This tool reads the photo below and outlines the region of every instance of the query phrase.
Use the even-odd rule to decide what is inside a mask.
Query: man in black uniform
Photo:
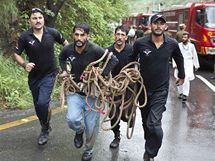
[[[144,161],[154,161],[154,157],[156,157],[161,146],[162,142],[163,135],[163,131],[161,125],[162,114],[166,109],[165,105],[167,99],[169,84],[169,61],[171,57],[174,59],[178,67],[179,72],[178,77],[179,78],[176,82],[177,86],[183,84],[185,75],[184,72],[183,62],[183,58],[179,48],[178,43],[174,40],[164,35],[164,33],[166,26],[166,20],[164,16],[159,14],[156,14],[151,17],[151,24],[150,24],[152,32],[150,35],[143,38],[138,39],[135,43],[133,47],[134,51],[132,57],[136,59],[139,55],[140,71],[144,81],[146,87],[148,100],[146,107],[142,108],[141,109],[142,122],[144,130],[145,146]],[[140,105],[144,102],[143,97],[144,99],[143,93],[139,99]]]
[[[28,81],[29,87],[32,93],[33,99],[34,104],[37,116],[39,119],[41,126],[42,126],[40,135],[38,139],[38,144],[43,145],[47,143],[49,134],[51,128],[49,123],[50,119],[49,104],[55,80],[56,74],[56,65],[54,51],[54,43],[55,41],[65,46],[68,43],[57,30],[44,26],[44,18],[42,10],[38,8],[33,8],[29,14],[29,21],[31,28],[21,34],[18,41],[15,51],[14,57],[17,62],[23,67],[25,71],[29,72]],[[24,49],[29,59],[29,62],[26,62],[21,55]]]
[[[132,61],[130,55],[131,57],[132,51],[132,45],[126,43],[128,31],[128,29],[123,26],[117,26],[115,30],[115,35],[114,33],[115,40],[114,44],[110,45],[107,49],[111,52],[118,58],[119,62],[111,72],[113,77],[117,75],[124,66],[128,64]],[[111,142],[110,147],[111,148],[116,148],[119,146],[120,140],[120,122],[118,122],[114,128],[112,130],[114,133],[114,140]],[[121,104],[122,103],[118,103],[116,106],[116,109],[115,114],[114,114],[114,110],[113,108],[110,114],[111,122],[111,126],[115,125],[116,122],[119,116],[120,110],[119,112],[119,107]],[[126,122],[128,122],[128,120],[125,116],[125,113],[123,113],[121,119]],[[130,98],[130,94],[128,90],[126,93],[125,100],[129,99]],[[121,99],[119,97],[115,97],[115,100]],[[113,114],[114,116],[112,119]]]
[[[67,98],[68,111],[67,112],[67,121],[70,128],[76,132],[75,138],[74,139],[74,143],[76,148],[81,148],[83,144],[83,134],[85,131],[86,137],[85,151],[82,156],[82,161],[87,161],[91,160],[93,152],[93,148],[95,141],[97,135],[99,130],[99,123],[100,113],[89,109],[88,105],[90,105],[90,108],[94,108],[95,98],[94,96],[88,96],[88,103],[86,100],[85,94],[79,91],[80,92],[72,92],[68,93]],[[77,83],[81,82],[80,77],[85,69],[90,63],[99,59],[104,53],[104,49],[93,43],[88,41],[89,37],[89,30],[90,30],[88,25],[84,23],[79,23],[74,26],[73,31],[73,36],[74,42],[64,47],[59,57],[60,65],[63,71],[60,76],[64,77],[68,75],[67,73],[66,62],[69,61],[71,65],[71,73],[74,77],[74,81]],[[113,54],[102,74],[104,76],[108,75],[111,70],[118,62],[117,58]],[[82,120],[84,120],[84,124],[82,124]]]

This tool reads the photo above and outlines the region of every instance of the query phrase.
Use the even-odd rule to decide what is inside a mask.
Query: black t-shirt
[[[20,55],[21,55],[24,49],[28,57],[29,61],[35,63],[35,67],[33,69],[29,74],[29,78],[38,79],[39,79],[52,72],[56,72],[56,62],[54,52],[54,45],[55,41],[59,43],[59,44],[63,44],[65,40],[62,36],[56,29],[47,27],[44,27],[43,35],[41,41],[41,43],[34,35],[32,29],[30,29],[22,33],[18,41],[18,43],[14,52]]]
[[[142,38],[140,38],[134,43],[133,48],[133,53],[132,57],[136,59],[138,55],[139,57],[140,67],[140,71],[147,89],[149,91],[157,90],[165,88],[167,89],[169,85],[169,61],[172,57],[175,61],[179,70],[179,74],[178,77],[182,79],[185,77],[184,68],[183,57],[180,50],[177,42],[173,39],[169,37],[164,37],[164,43],[157,49],[155,45],[152,41],[150,35]]]
[[[66,67],[67,63],[67,61],[71,63],[71,74],[74,74],[75,79],[75,82],[80,82],[80,77],[85,69],[90,63],[99,59],[104,53],[104,49],[95,44],[92,43],[88,41],[86,45],[86,47],[84,51],[80,54],[75,51],[75,47],[74,43],[72,43],[64,47],[60,54],[59,59],[61,68],[63,71],[67,71]]]
[[[124,48],[121,52],[119,52],[114,48],[114,44],[113,44],[106,48],[110,51],[108,52],[113,52],[113,53],[117,58],[119,61],[119,62],[114,68],[111,73],[112,73],[113,76],[117,76],[115,75],[119,74],[120,70],[125,66],[131,62],[132,62],[132,57],[131,59],[132,51],[132,45],[126,43],[125,47]]]

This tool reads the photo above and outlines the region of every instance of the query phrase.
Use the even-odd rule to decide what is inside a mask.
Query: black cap
[[[150,24],[151,23],[152,23],[158,20],[159,19],[165,22],[166,22],[166,18],[161,14],[157,13],[158,14],[154,14],[151,18]]]
[[[37,13],[38,12],[42,14],[43,15],[44,14],[42,10],[39,8],[32,8],[29,12],[29,18],[33,13]]]

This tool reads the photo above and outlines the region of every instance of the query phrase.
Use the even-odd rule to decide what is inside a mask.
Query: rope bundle
[[[127,138],[131,139],[133,132],[135,123],[136,111],[137,107],[141,108],[145,106],[147,101],[146,92],[145,86],[144,86],[142,78],[139,71],[139,62],[132,62],[127,65],[123,68],[121,70],[119,74],[113,78],[111,74],[107,77],[103,77],[102,73],[111,57],[112,52],[109,54],[107,50],[106,50],[103,56],[98,60],[89,64],[82,74],[82,83],[77,84],[73,79],[72,75],[63,80],[62,85],[61,95],[62,101],[62,107],[64,104],[64,92],[81,92],[85,93],[86,97],[86,102],[88,102],[88,97],[91,96],[96,97],[95,108],[88,107],[92,110],[104,114],[104,116],[101,122],[101,128],[106,131],[111,129],[115,127],[120,120],[122,115],[125,114],[126,119],[128,120],[127,133]],[[104,124],[108,122],[113,119],[116,113],[116,108],[119,108],[119,115],[115,124],[108,128]],[[138,103],[138,98],[143,90],[145,98],[144,104],[140,105]],[[98,64],[104,60],[107,55],[107,57],[103,67],[94,67]],[[130,98],[125,100],[125,96],[127,92],[131,93]],[[114,111],[112,116],[113,117],[109,118],[111,111]],[[138,66],[137,70],[134,66]],[[116,97],[121,99],[115,99]]]

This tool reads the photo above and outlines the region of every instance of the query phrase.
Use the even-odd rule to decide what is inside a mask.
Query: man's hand
[[[31,72],[31,71],[35,66],[35,64],[30,62],[26,64],[24,68],[27,72]]]
[[[178,79],[176,82],[177,87],[178,86],[180,86],[184,83],[184,79]]]
[[[62,78],[68,77],[70,75],[65,71],[63,71],[60,75],[59,73],[59,77]]]

